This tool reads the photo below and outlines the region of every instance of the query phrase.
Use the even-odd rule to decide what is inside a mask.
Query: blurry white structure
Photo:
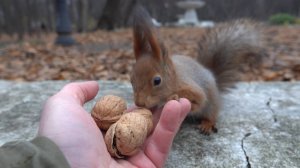
[[[184,14],[179,20],[177,24],[180,25],[191,25],[205,27],[210,27],[214,26],[214,23],[211,21],[199,22],[196,11],[196,9],[203,7],[205,4],[206,3],[200,0],[188,0],[184,1],[178,1],[176,5],[180,8],[186,9]]]
[[[215,23],[212,21],[202,21],[196,26],[205,27],[214,27]]]
[[[156,27],[160,27],[161,26],[161,22],[160,24],[155,18],[152,18],[152,22]]]

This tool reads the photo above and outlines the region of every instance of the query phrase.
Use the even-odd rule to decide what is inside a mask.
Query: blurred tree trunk
[[[25,8],[24,6],[26,13],[27,16],[26,21],[26,26],[28,29],[29,36],[30,35],[32,35],[31,22],[31,21],[35,19],[32,18],[32,12],[29,12],[33,10],[31,9],[30,8],[31,4],[31,0],[27,0],[26,2],[25,0]]]
[[[47,17],[46,19],[47,21],[48,22],[44,25],[46,30],[48,31],[48,30],[52,31],[55,30],[55,17],[54,4],[53,0],[46,0],[46,2],[47,8],[46,6],[47,13],[46,11],[47,15],[46,13]]]
[[[0,9],[2,13],[2,19],[3,19],[0,26],[1,32],[0,30],[1,34],[3,33],[7,33],[7,27],[6,29],[7,25],[6,24],[7,20],[6,22],[7,18],[7,11],[6,4],[6,0],[2,0],[2,2],[0,6]]]
[[[104,7],[102,15],[98,21],[97,26],[97,28],[100,28],[110,30],[128,25],[129,19],[130,16],[135,5],[137,0],[125,0],[127,1],[121,0],[107,0],[106,3],[105,7]]]
[[[2,10],[3,8],[4,22],[4,31],[10,35],[11,37],[15,32],[16,31],[13,26],[14,24],[13,19],[14,21],[13,17],[12,12],[13,14],[13,8],[10,7],[10,6],[12,2],[9,0],[1,0],[2,6],[3,6]]]
[[[87,30],[87,26],[88,22],[87,24],[88,16],[88,1],[86,0],[78,0],[77,7],[78,5],[78,14],[77,31],[80,32],[86,32]]]
[[[73,23],[71,26],[73,27],[79,32],[91,30],[91,27],[111,30],[116,28],[129,26],[133,8],[139,3],[145,7],[149,11],[150,15],[162,23],[167,23],[176,22],[179,16],[183,14],[184,10],[177,7],[176,2],[182,0],[96,0],[66,0],[71,3],[71,6],[68,5]],[[0,0],[0,32],[12,35],[17,35],[21,39],[24,33],[35,34],[41,32],[54,31],[56,26],[55,21],[55,0]],[[226,21],[228,19],[235,19],[243,17],[267,21],[270,16],[279,13],[285,13],[297,16],[300,16],[300,0],[256,0],[252,1],[242,0],[233,0],[229,1],[219,0],[202,0],[207,3],[204,7],[197,10],[198,16],[200,20]]]
[[[258,17],[263,15],[265,8],[265,1],[260,0],[256,0],[257,10],[258,8],[258,14],[257,12]]]
[[[18,41],[23,39],[23,36],[26,31],[26,25],[25,27],[26,21],[26,16],[23,9],[24,9],[23,1],[14,0],[13,3],[14,3],[13,18],[15,19],[11,20],[13,22],[13,26],[16,28],[17,32]]]

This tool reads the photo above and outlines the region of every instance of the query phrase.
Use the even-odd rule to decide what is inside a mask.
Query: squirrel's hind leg
[[[217,133],[218,130],[217,129],[215,125],[216,123],[210,120],[205,119],[201,119],[200,122],[200,123],[197,127],[200,131],[202,134],[206,135],[210,135],[212,133]]]
[[[199,121],[200,123],[197,127],[200,131],[202,133],[206,135],[210,135],[211,133],[215,133],[218,131],[216,127],[216,124],[219,112],[220,106],[219,93],[216,89],[211,86],[210,88],[205,88],[209,90],[206,93],[207,98],[207,102],[205,103],[205,107],[198,112]]]
[[[202,133],[206,135],[210,135],[211,133],[215,133],[218,131],[216,127],[217,117],[218,119],[219,107],[219,101],[211,98],[209,103],[203,110],[200,115],[200,124],[197,126],[198,128],[201,132]]]

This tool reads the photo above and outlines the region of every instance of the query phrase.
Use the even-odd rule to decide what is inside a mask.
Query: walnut
[[[152,113],[147,109],[142,108],[133,110],[132,112],[125,113],[126,108],[126,102],[122,98],[115,96],[111,95],[107,95],[102,98],[97,102],[92,111],[92,116],[100,129],[107,131],[105,135],[105,141],[107,148],[112,157],[122,158],[126,156],[131,156],[138,152],[138,151],[143,144],[146,138],[152,130],[153,126],[152,117]]]
[[[118,158],[122,158],[125,156],[131,156],[137,153],[144,142],[146,138],[152,130],[153,125],[152,120],[152,112],[147,109],[137,109],[129,113],[126,113],[114,124],[110,127],[106,133],[105,138],[105,142],[108,150],[111,155]]]
[[[92,110],[91,114],[97,124],[99,128],[105,131],[106,130],[114,123],[118,120],[120,119],[120,118],[127,108],[126,101],[120,97],[112,95],[107,95],[103,97],[96,103],[96,104]]]

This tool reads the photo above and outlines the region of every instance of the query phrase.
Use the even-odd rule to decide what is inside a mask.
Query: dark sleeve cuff
[[[3,145],[0,149],[0,167],[11,168],[9,167],[19,168],[17,167],[24,168],[42,168],[47,167],[64,168],[68,168],[70,167],[68,163],[63,154],[54,142],[49,139],[45,137],[37,137],[31,141],[20,141],[10,142]]]

